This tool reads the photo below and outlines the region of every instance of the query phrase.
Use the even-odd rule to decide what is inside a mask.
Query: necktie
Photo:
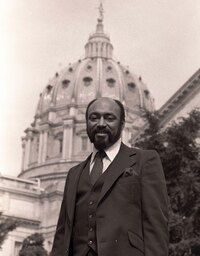
[[[94,165],[92,169],[90,175],[90,179],[93,186],[95,183],[101,175],[102,174],[103,166],[103,159],[106,155],[107,154],[103,151],[98,151],[95,156],[95,160]]]

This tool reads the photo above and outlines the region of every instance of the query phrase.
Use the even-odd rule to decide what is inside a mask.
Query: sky
[[[57,72],[69,64],[75,62],[79,59],[84,57],[84,48],[90,33],[94,32],[97,23],[99,0],[0,0],[0,116],[1,120],[0,127],[0,173],[17,176],[21,169],[21,138],[24,134],[24,130],[33,122],[39,95],[48,83],[49,79]],[[200,67],[200,0],[102,0],[104,8],[104,29],[109,35],[114,48],[114,59],[129,67],[130,71],[142,77],[155,99],[156,108],[159,109]]]

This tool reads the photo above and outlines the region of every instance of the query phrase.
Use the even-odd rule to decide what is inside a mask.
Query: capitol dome
[[[85,57],[72,64],[70,64],[58,73],[51,79],[41,95],[36,114],[36,117],[44,117],[45,113],[51,111],[51,109],[59,110],[61,108],[66,109],[71,105],[75,105],[81,107],[85,107],[92,99],[104,96],[112,97],[121,101],[124,105],[131,109],[146,108],[144,109],[153,110],[153,101],[149,91],[145,84],[142,82],[141,78],[133,74],[129,69],[113,59],[113,48],[109,36],[104,33],[102,19],[98,19],[98,23],[94,34],[90,35],[89,39],[85,47]]]
[[[66,173],[69,168],[84,159],[91,151],[91,146],[86,134],[85,111],[88,103],[92,100],[99,97],[109,97],[120,100],[123,104],[126,112],[126,122],[122,137],[124,143],[129,144],[130,139],[137,134],[144,122],[141,116],[141,109],[145,109],[150,111],[154,111],[154,101],[147,87],[140,77],[134,74],[126,67],[119,62],[113,59],[113,46],[108,35],[104,33],[103,22],[103,16],[100,11],[100,16],[97,21],[96,32],[90,35],[88,41],[85,46],[85,57],[70,65],[56,73],[46,86],[40,96],[34,121],[31,127],[25,130],[26,135],[23,139],[23,148],[22,171],[19,176],[23,178],[39,178],[47,186],[54,180],[62,180],[66,177]]]

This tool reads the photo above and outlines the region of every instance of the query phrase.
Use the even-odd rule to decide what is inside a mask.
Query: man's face
[[[120,112],[121,110],[117,103],[113,100],[108,98],[100,98],[95,101],[89,108],[86,123],[87,121],[87,132],[91,142],[95,144],[93,145],[99,150],[105,149],[109,147],[115,143],[120,137],[122,129],[123,129],[124,123],[122,123],[120,116]]]

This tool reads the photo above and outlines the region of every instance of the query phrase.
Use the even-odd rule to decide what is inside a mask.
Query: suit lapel
[[[105,195],[115,182],[124,172],[126,168],[134,166],[136,162],[136,151],[132,148],[127,147],[127,146],[122,143],[118,154],[117,154],[115,158],[106,171],[108,171],[107,172],[104,184],[102,188],[98,203],[99,204]]]
[[[67,194],[71,196],[67,198],[69,198],[67,204],[68,216],[71,224],[73,221],[74,213],[75,209],[76,197],[77,188],[80,176],[82,172],[85,167],[91,156],[91,154],[86,160],[79,165],[73,170],[72,169],[71,176],[73,177],[71,177],[68,185],[68,187],[69,185]]]

